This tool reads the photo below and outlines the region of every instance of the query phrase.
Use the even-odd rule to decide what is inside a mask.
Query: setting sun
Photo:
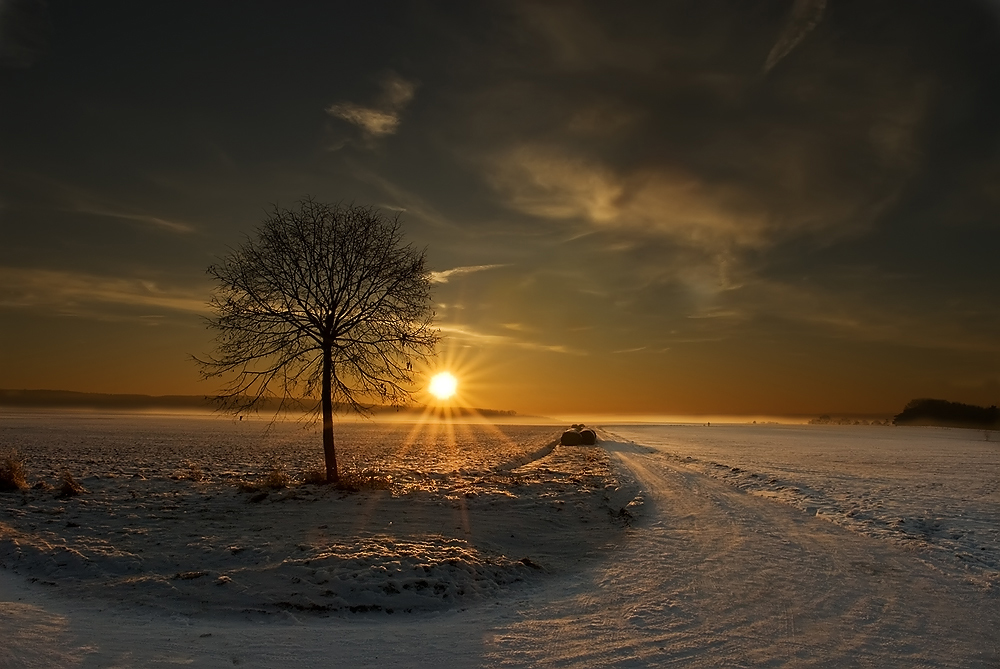
[[[437,373],[431,380],[428,391],[439,399],[444,400],[452,397],[455,393],[458,385],[457,380],[451,373],[447,372]]]

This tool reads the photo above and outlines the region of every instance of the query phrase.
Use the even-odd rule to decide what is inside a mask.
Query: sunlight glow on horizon
[[[426,409],[422,420],[463,421],[478,423],[488,422],[487,418],[480,414],[476,407],[490,407],[493,402],[490,395],[495,386],[493,380],[501,374],[501,370],[486,361],[479,351],[447,339],[433,362],[419,372],[425,378],[414,399]]]

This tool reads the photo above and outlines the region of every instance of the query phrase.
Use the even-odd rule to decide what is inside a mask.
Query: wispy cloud
[[[430,204],[423,198],[411,191],[403,188],[383,176],[352,161],[347,161],[355,178],[362,182],[380,189],[391,199],[392,203],[379,203],[379,207],[412,215],[435,226],[458,230],[462,228],[460,224],[450,219]]]
[[[615,354],[623,354],[639,352],[647,349],[646,345],[645,346],[638,347],[616,350],[612,352]]]
[[[430,279],[432,283],[446,283],[454,276],[510,266],[506,264],[487,264],[489,265],[463,266],[441,271],[434,271],[430,272]]]
[[[205,297],[181,289],[160,287],[156,282],[142,279],[106,277],[80,273],[40,269],[0,267],[0,308],[44,308],[60,314],[78,314],[93,311],[93,306],[97,304],[152,308],[186,312],[203,313],[207,310]]]
[[[932,319],[917,305],[901,303],[889,305],[871,298],[871,287],[905,280],[872,270],[858,273],[855,277],[845,274],[827,286],[816,285],[802,286],[792,282],[758,278],[740,290],[718,297],[724,304],[687,316],[690,323],[707,327],[703,332],[724,332],[727,326],[747,326],[764,321],[798,323],[844,340],[889,343],[927,349],[1000,352],[1000,319],[990,310],[979,305],[963,308],[959,303],[939,308]]]
[[[48,176],[27,171],[11,171],[0,169],[0,179],[8,189],[21,195],[15,202],[35,201],[43,204],[32,204],[27,208],[39,210],[50,210],[64,213],[89,215],[116,219],[177,233],[185,234],[195,232],[197,228],[189,223],[149,213],[149,208],[70,182],[54,179]]]
[[[382,81],[382,92],[376,105],[368,106],[346,101],[333,104],[326,109],[327,113],[360,128],[368,138],[377,138],[394,134],[401,121],[401,113],[414,96],[417,86],[415,82],[408,81],[392,73]]]
[[[739,190],[723,184],[714,184],[676,168],[660,167],[621,173],[604,166],[598,162],[577,157],[557,147],[523,145],[502,153],[489,164],[487,176],[494,188],[501,193],[511,208],[537,217],[558,220],[583,220],[602,228],[632,229],[649,233],[663,234],[698,247],[713,248],[736,246],[753,248],[761,245],[773,223],[766,214]]]
[[[326,111],[336,117],[360,127],[368,134],[375,137],[393,134],[398,127],[400,119],[398,113],[366,107],[352,103],[339,103],[330,106]]]
[[[92,207],[85,205],[81,205],[72,210],[76,212],[95,215],[140,223],[149,225],[178,233],[190,233],[195,231],[194,227],[188,224],[169,220],[154,216],[149,215],[128,213]]]
[[[438,328],[448,335],[456,338],[494,346],[510,346],[530,350],[577,355],[585,355],[585,352],[573,349],[563,345],[546,344],[519,339],[505,335],[498,335],[478,332],[466,325],[442,325]]]

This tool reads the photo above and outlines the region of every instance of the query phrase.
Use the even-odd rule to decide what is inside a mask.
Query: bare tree
[[[425,266],[425,253],[404,242],[399,217],[387,218],[374,208],[323,204],[307,197],[295,210],[274,207],[255,234],[206,272],[218,282],[210,302],[214,315],[208,319],[208,327],[216,331],[214,354],[199,360],[203,378],[222,377],[228,380],[218,399],[223,409],[235,413],[257,409],[268,398],[279,397],[284,408],[300,397],[315,398],[319,393],[327,483],[338,481],[333,425],[334,403],[365,414],[371,410],[365,402],[399,405],[410,396],[414,363],[431,355],[440,335],[433,327],[429,274]]]

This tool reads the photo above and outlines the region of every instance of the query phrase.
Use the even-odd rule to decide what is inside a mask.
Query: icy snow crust
[[[461,425],[441,426],[346,424],[336,431],[345,471],[365,469],[390,488],[347,493],[309,484],[247,493],[236,487],[279,465],[290,474],[321,465],[318,436],[297,426],[201,418],[31,414],[5,417],[0,426],[0,443],[20,450],[34,479],[58,484],[59,473],[67,469],[88,492],[65,499],[49,488],[0,495],[0,563],[19,574],[71,597],[101,597],[191,613],[208,610],[267,613],[280,609],[317,612],[413,612],[461,607],[499,596],[506,590],[568,568],[555,557],[569,553],[583,559],[608,542],[629,516],[609,506],[619,495],[606,452],[592,448],[555,446],[553,427]]]
[[[678,464],[740,488],[746,492],[779,501],[853,531],[890,542],[917,552],[923,559],[944,572],[965,577],[983,587],[1000,591],[1000,434],[994,433],[990,442],[983,431],[952,428],[871,426],[832,427],[822,426],[691,426],[611,426],[618,437],[653,447]]]

